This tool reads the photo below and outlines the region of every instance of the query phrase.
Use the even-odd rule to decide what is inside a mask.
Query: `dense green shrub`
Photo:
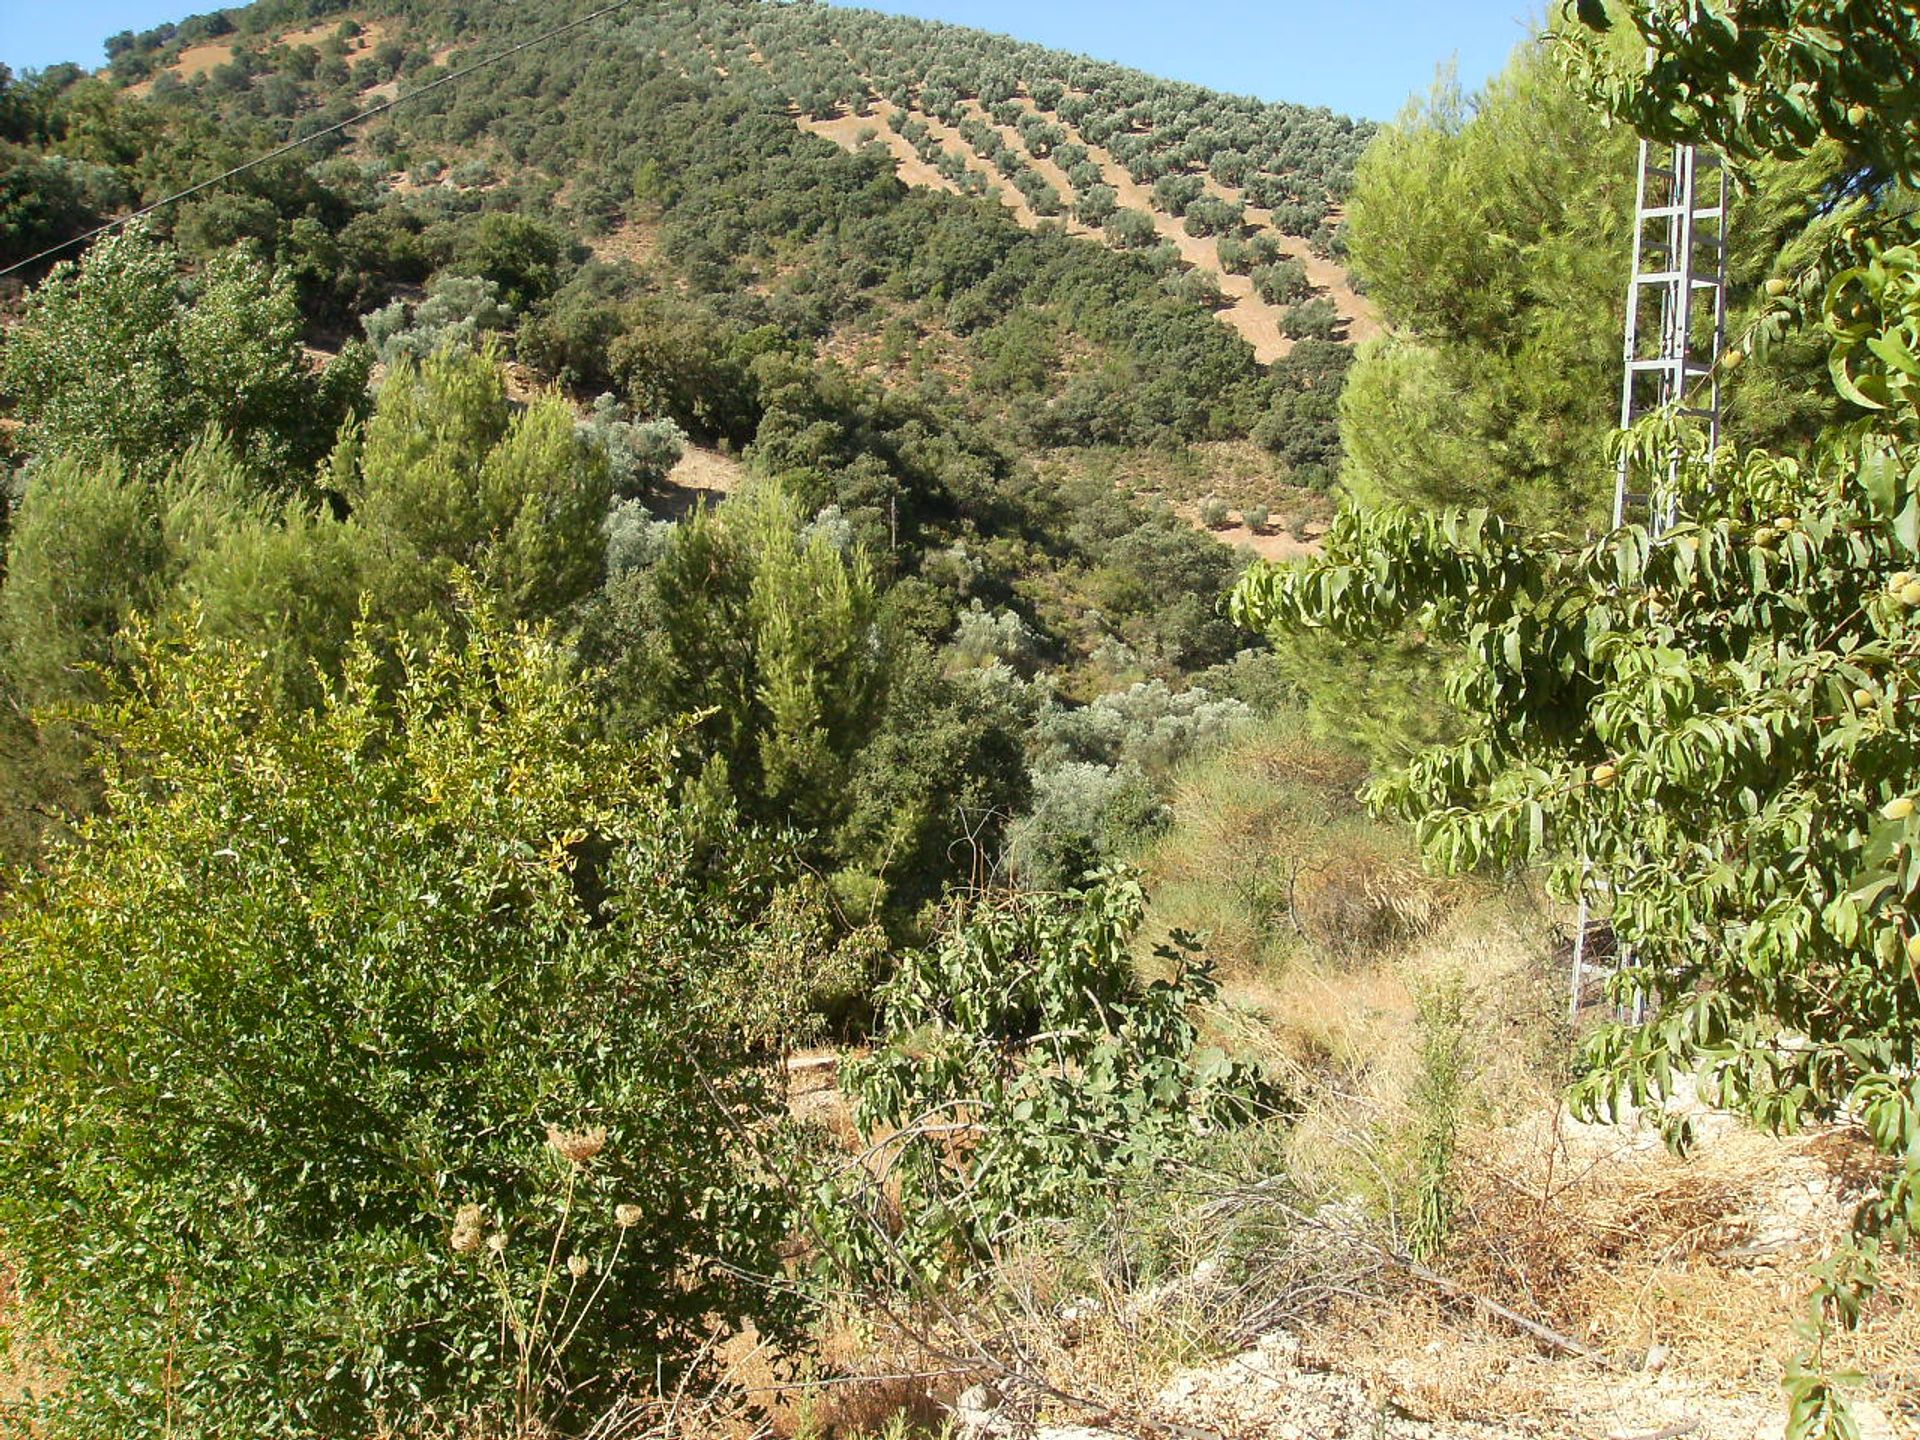
[[[493,280],[442,271],[428,284],[426,297],[416,305],[400,299],[364,317],[365,333],[382,363],[392,366],[404,358],[421,361],[439,351],[452,348],[478,349],[488,336],[512,330],[516,319],[511,308],[503,303]]]
[[[134,691],[96,719],[113,744],[106,812],[6,909],[0,958],[0,1221],[19,1280],[25,1332],[54,1344],[66,1375],[41,1415],[52,1436],[236,1435],[336,1437],[436,1415],[452,1425],[592,1412],[629,1371],[690,1364],[716,1315],[746,1316],[766,1294],[738,1277],[773,1263],[776,1215],[725,1114],[762,1096],[769,1077],[748,1051],[778,1033],[814,930],[792,903],[766,908],[782,867],[759,845],[669,800],[664,740],[596,741],[583,689],[553,642],[481,619],[460,652],[410,658],[396,692],[381,694],[371,644],[356,647],[343,689],[319,711],[285,712],[242,650],[210,643],[147,650]]]
[[[1309,291],[1310,285],[1304,266],[1299,260],[1290,257],[1252,268],[1251,275],[1256,291],[1264,301],[1277,305],[1289,305],[1303,298]]]
[[[1280,323],[1282,331],[1292,339],[1332,340],[1342,324],[1337,310],[1330,298],[1322,296],[1304,300],[1290,306],[1283,312]]]
[[[843,1072],[859,1124],[885,1156],[885,1188],[863,1167],[823,1189],[818,1224],[860,1281],[879,1288],[934,1279],[1011,1241],[1030,1226],[1095,1210],[1129,1180],[1202,1137],[1269,1112],[1282,1096],[1263,1076],[1200,1044],[1195,1009],[1214,995],[1216,986],[1191,937],[1179,935],[1160,953],[1171,977],[1141,983],[1130,944],[1144,916],[1145,895],[1132,875],[1107,872],[1064,894],[987,897],[957,915],[933,946],[908,956],[879,991],[881,1043],[870,1058],[847,1063]]]
[[[557,616],[588,595],[602,579],[602,530],[613,493],[610,455],[578,430],[571,409],[549,398],[517,410],[508,402],[503,375],[493,355],[443,349],[418,365],[404,359],[387,379],[366,425],[345,432],[329,463],[328,480],[352,509],[353,522],[380,537],[368,580],[379,614],[427,629],[452,613],[459,588],[476,580],[490,599],[515,619]]]
[[[26,425],[26,446],[31,452],[99,461],[111,451],[133,464],[169,463],[212,427],[227,436],[258,473],[283,484],[298,480],[332,441],[334,429],[358,402],[366,373],[363,355],[349,351],[317,377],[302,356],[300,319],[291,288],[242,251],[227,252],[211,262],[189,292],[180,280],[178,253],[134,227],[96,243],[79,264],[63,264],[28,297],[25,316],[0,349],[0,384]]]

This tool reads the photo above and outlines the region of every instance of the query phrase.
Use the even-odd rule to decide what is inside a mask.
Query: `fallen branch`
[[[1409,1275],[1456,1298],[1466,1300],[1479,1309],[1523,1331],[1553,1350],[1576,1356],[1609,1370],[1619,1370],[1619,1366],[1599,1350],[1562,1334],[1454,1281],[1406,1255],[1383,1249],[1381,1253],[1389,1262]]]

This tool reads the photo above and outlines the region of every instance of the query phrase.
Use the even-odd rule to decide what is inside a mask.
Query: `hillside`
[[[851,149],[869,134],[892,150],[910,183],[966,194],[997,194],[1026,225],[1057,218],[1071,234],[1100,234],[1114,244],[1143,250],[1170,244],[1198,294],[1218,285],[1223,315],[1267,363],[1284,353],[1298,333],[1324,328],[1292,307],[1319,296],[1335,302],[1334,328],[1363,339],[1374,323],[1339,262],[1339,204],[1370,130],[1321,111],[1246,101],[966,29],[832,6],[743,6],[735,4],[617,17],[593,33],[621,41],[688,79],[713,80],[796,115],[802,125]],[[365,96],[382,98],[432,81],[443,68],[473,59],[506,31],[463,10],[466,30],[451,30],[431,8],[363,25],[339,57]],[[278,72],[265,52],[311,48],[329,36],[326,22],[239,42],[136,36],[115,58],[120,73],[150,70],[188,82],[240,57],[253,85]],[[438,39],[424,68],[406,41],[424,30]],[[155,82],[149,77],[131,87],[144,95]]]
[[[829,284],[837,313],[824,313],[817,284],[798,315],[787,305],[809,270],[792,248],[799,234],[764,211],[736,216],[742,242],[709,254],[681,217],[682,201],[633,189],[655,123],[635,112],[656,100],[647,82],[679,78],[697,87],[677,101],[785,116],[851,150],[877,142],[911,185],[999,199],[1028,228],[1051,219],[1063,235],[1098,239],[1129,254],[1180,305],[1215,312],[1263,366],[1288,354],[1302,337],[1350,342],[1371,334],[1375,323],[1340,263],[1339,207],[1369,129],[1324,112],[1236,99],[970,30],[824,6],[709,5],[618,15],[374,123],[344,154],[387,157],[386,193],[409,196],[430,175],[441,189],[415,212],[525,206],[560,217],[577,233],[679,231],[686,253],[667,252],[676,269],[695,259],[696,288],[715,293],[722,272],[763,292],[779,320],[823,339],[879,319],[872,278],[842,274]],[[268,8],[254,6],[234,36],[206,40],[198,23],[122,38],[112,69],[138,93],[184,94],[230,118],[254,113],[281,134],[354,105],[422,87],[472,59],[528,38],[535,21],[506,9],[414,7],[384,19],[362,10],[344,42],[314,23],[275,28]],[[989,321],[934,275],[911,275],[884,287],[914,305],[923,330],[958,333],[975,351],[998,348]],[[1100,354],[1085,311],[1054,323],[1082,355],[1035,354],[1069,386]],[[1329,438],[1280,448],[1280,460],[1320,487],[1333,470]],[[1139,426],[1058,426],[1059,440],[1132,439]],[[1211,418],[1204,427],[1174,421],[1186,438],[1214,438],[1253,426]],[[891,270],[904,258],[897,238],[867,262]],[[507,191],[474,195],[461,169]],[[655,156],[656,166],[684,167],[687,155]],[[627,93],[602,87],[616,65]],[[1027,306],[1058,311],[1029,289]],[[542,11],[538,24],[558,23],[565,12]],[[1316,357],[1309,377],[1330,372]]]
[[[265,0],[110,39],[105,70],[0,71],[0,1021],[0,1433],[32,1440],[1670,1440],[1912,1440],[1920,1400],[1920,698],[1920,17],[1892,0],[1623,0],[1558,7],[1479,93],[1442,84],[1389,128],[1197,88],[980,31],[813,3]],[[1653,200],[1713,156],[1738,168],[1712,240],[1624,314],[1627,267],[1691,208]],[[1672,348],[1677,405],[1616,434],[1622,332]]]

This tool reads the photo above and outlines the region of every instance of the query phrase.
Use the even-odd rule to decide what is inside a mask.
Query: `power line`
[[[334,124],[291,141],[227,171],[0,269],[0,278],[92,240],[267,163],[326,136],[334,134],[498,62],[628,7],[635,0],[616,0],[612,4],[437,79],[421,87],[357,113]]]

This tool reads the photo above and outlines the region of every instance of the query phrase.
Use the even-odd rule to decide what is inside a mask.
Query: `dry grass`
[[[1317,741],[1293,717],[1282,717],[1245,730],[1223,750],[1179,775],[1172,794],[1173,828],[1139,857],[1154,903],[1145,940],[1149,949],[1174,928],[1204,932],[1224,978],[1226,998],[1264,1011],[1285,976],[1289,1003],[1296,989],[1344,988],[1335,975],[1395,968],[1408,947],[1436,931],[1453,911],[1485,889],[1470,882],[1442,882],[1423,873],[1404,834],[1364,817],[1355,796],[1365,771],[1360,762]]]

